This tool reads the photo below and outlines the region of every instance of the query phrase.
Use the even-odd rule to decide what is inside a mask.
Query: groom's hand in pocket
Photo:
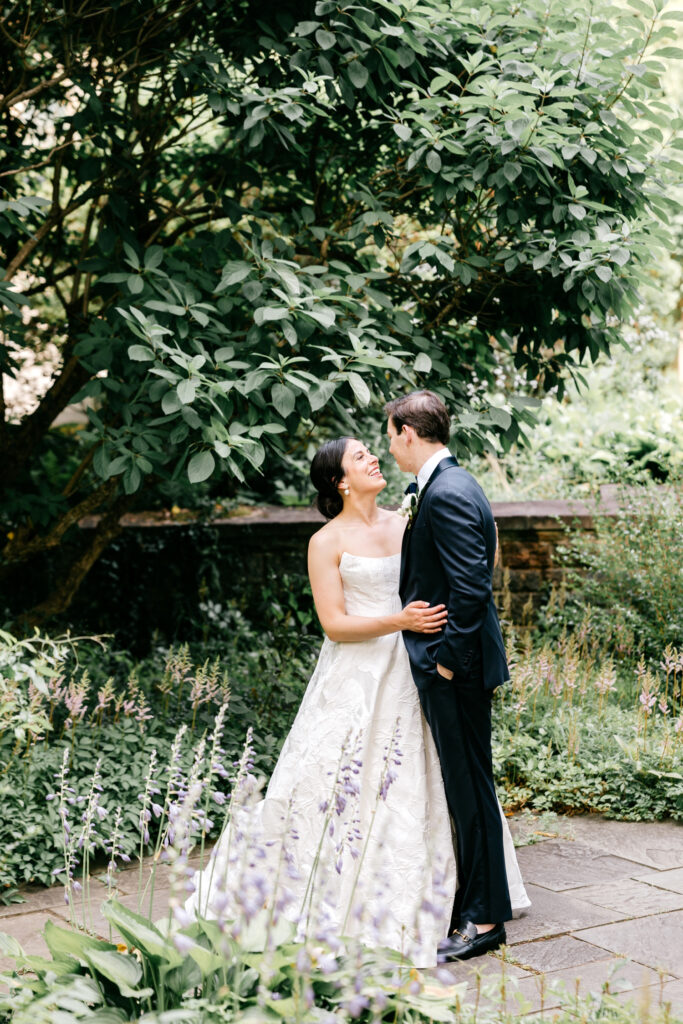
[[[438,674],[447,679],[450,680],[455,676],[453,671],[444,667],[437,663],[436,668]]]

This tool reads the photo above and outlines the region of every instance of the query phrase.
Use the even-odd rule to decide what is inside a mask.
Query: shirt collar
[[[418,472],[417,477],[418,493],[420,493],[426,484],[439,463],[444,459],[451,456],[451,454],[448,448],[443,448],[432,455],[423,465]]]

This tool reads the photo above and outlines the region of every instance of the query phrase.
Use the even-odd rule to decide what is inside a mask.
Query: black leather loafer
[[[478,934],[476,925],[471,922],[465,922],[448,938],[439,942],[437,950],[437,962],[441,964],[464,960],[484,954],[497,948],[506,942],[506,934],[504,924],[496,924],[491,930]]]

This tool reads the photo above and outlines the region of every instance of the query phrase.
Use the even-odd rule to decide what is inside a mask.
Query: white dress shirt
[[[451,456],[449,449],[445,447],[431,455],[420,469],[417,476],[418,497],[437,466],[443,459]]]

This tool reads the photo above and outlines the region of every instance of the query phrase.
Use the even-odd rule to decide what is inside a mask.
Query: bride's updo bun
[[[310,476],[317,493],[316,503],[319,510],[328,520],[333,518],[341,512],[343,507],[343,501],[338,489],[339,484],[344,475],[342,460],[350,437],[342,437],[327,442],[318,449],[311,463]]]

